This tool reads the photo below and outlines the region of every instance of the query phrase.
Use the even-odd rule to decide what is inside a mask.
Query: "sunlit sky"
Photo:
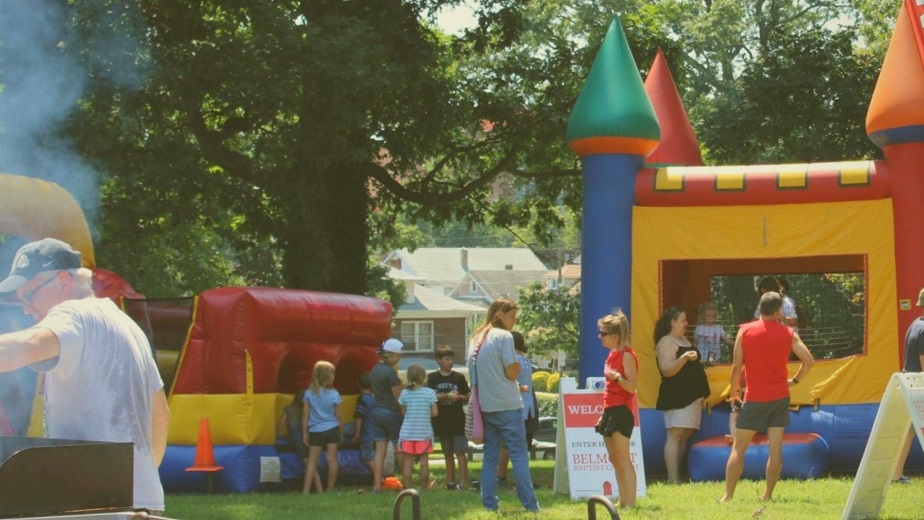
[[[437,18],[438,25],[448,34],[454,34],[464,29],[474,26],[475,22],[474,13],[471,7],[466,3],[458,7],[451,9],[445,9],[441,11]]]

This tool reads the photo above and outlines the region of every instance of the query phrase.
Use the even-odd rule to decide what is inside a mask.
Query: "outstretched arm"
[[[40,327],[33,327],[26,330],[0,335],[0,372],[11,371],[30,364],[56,357],[60,351],[60,344],[56,335],[48,329]]]

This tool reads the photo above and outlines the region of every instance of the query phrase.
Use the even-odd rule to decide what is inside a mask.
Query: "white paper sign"
[[[564,390],[560,397],[564,430],[566,462],[570,495],[573,500],[598,495],[618,498],[618,488],[613,467],[609,460],[603,437],[595,432],[594,428],[603,411],[603,393],[599,391]],[[646,485],[639,419],[637,407],[633,407],[635,418],[635,425],[630,440],[630,453],[637,476],[637,496],[642,497],[646,496]]]
[[[280,458],[275,456],[260,456],[260,476],[259,481],[260,483],[273,482],[281,482],[281,467]]]

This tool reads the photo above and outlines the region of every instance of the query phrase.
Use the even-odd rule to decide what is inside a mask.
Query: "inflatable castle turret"
[[[700,147],[662,50],[659,48],[645,82],[645,89],[657,116],[661,130],[661,142],[648,158],[646,162],[649,167],[680,166],[699,166],[703,164]]]
[[[924,285],[924,241],[920,238],[924,230],[924,125],[924,17],[924,7],[913,2],[904,2],[870,103],[866,123],[867,133],[872,141],[883,150],[890,180],[894,214],[896,278],[897,289],[900,341],[904,341],[904,332],[920,312],[914,305],[920,290]],[[903,353],[902,347],[898,352],[900,364]]]
[[[654,324],[663,310],[675,304],[686,310],[689,322],[695,323],[697,305],[713,299],[713,279],[783,273],[826,276],[830,273],[850,273],[863,281],[863,292],[850,301],[862,304],[862,315],[851,316],[850,326],[860,328],[851,350],[835,354],[822,337],[814,369],[791,393],[791,445],[785,445],[802,464],[783,476],[815,476],[827,470],[848,471],[857,469],[881,399],[892,374],[901,370],[904,331],[921,310],[915,306],[924,276],[924,190],[924,7],[905,1],[870,104],[866,127],[869,136],[883,151],[885,160],[850,160],[806,164],[703,166],[698,144],[663,54],[658,52],[644,87],[617,18],[609,29],[572,112],[567,131],[568,145],[582,158],[584,186],[581,319],[579,383],[600,375],[606,354],[597,337],[596,319],[619,306],[630,317],[631,343],[639,357],[638,400],[646,473],[663,472],[664,423],[662,414],[654,409],[661,379],[654,353]],[[707,443],[727,433],[730,363],[720,363],[706,369],[711,393],[704,403],[702,427],[690,449],[690,475],[696,480],[721,480],[728,448],[723,442]],[[908,464],[911,469],[924,467],[921,450],[916,447]],[[731,319],[751,319],[749,307],[744,314]]]
[[[567,141],[572,150],[583,159],[583,237],[581,306],[579,374],[582,382],[589,376],[599,376],[607,352],[600,345],[596,325],[598,319],[615,308],[621,308],[629,315],[631,265],[627,262],[616,262],[620,258],[631,258],[632,238],[632,210],[635,200],[635,174],[659,143],[660,131],[656,115],[646,93],[623,31],[617,20],[610,27],[572,112],[567,129]]]

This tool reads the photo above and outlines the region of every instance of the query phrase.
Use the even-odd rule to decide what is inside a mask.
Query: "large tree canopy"
[[[371,243],[384,248],[405,238],[399,219],[516,226],[538,243],[552,239],[564,220],[561,207],[580,209],[579,161],[565,147],[563,129],[607,25],[618,14],[643,74],[659,47],[665,50],[708,156],[724,161],[798,161],[869,155],[857,113],[872,86],[886,13],[873,3],[849,0],[473,0],[477,25],[457,35],[442,34],[434,24],[436,12],[462,3],[458,0],[144,0],[128,4],[111,0],[57,0],[66,15],[59,52],[79,60],[88,71],[88,86],[69,122],[69,132],[85,160],[105,175],[98,244],[100,264],[117,270],[149,295],[170,295],[234,283],[259,284],[359,293],[376,284],[367,273]],[[779,104],[790,78],[815,78],[799,103]],[[821,122],[804,132],[788,119],[808,112]],[[872,50],[860,49],[856,35],[863,33]],[[818,141],[839,143],[820,152]]]

